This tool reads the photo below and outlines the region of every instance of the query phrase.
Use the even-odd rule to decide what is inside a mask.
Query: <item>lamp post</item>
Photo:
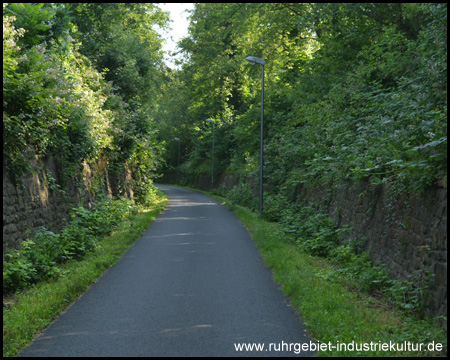
[[[177,183],[179,186],[179,178],[180,162],[180,139],[175,137],[174,140],[176,140],[178,143],[178,158],[177,175]]]
[[[213,125],[213,135],[212,152],[212,176],[211,189],[213,189],[214,183],[214,127],[215,123],[214,120],[208,119],[206,119],[206,122],[214,124]]]
[[[267,62],[257,57],[249,56],[246,59],[250,65],[259,64],[262,66],[262,81],[261,104],[261,129],[260,150],[260,216],[262,216],[263,202],[263,150],[264,128],[264,66]]]

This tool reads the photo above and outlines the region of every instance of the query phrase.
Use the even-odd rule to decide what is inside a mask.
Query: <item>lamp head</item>
[[[246,59],[249,63],[250,65],[259,64],[264,66],[266,63],[266,61],[257,57],[252,56],[248,56]]]

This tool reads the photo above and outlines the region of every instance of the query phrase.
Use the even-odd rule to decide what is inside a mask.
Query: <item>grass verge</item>
[[[167,204],[167,198],[162,192],[158,192],[158,200],[149,208],[140,210],[138,214],[127,219],[114,231],[103,239],[93,252],[89,254],[80,261],[72,261],[61,266],[61,275],[55,279],[41,282],[30,288],[14,295],[3,309],[3,357],[14,356],[31,342],[33,338],[84,292],[111,266],[116,262],[143,233]]]
[[[299,311],[316,344],[322,344],[327,350],[318,352],[317,356],[447,356],[447,338],[446,329],[441,328],[434,319],[420,319],[361,292],[350,289],[345,286],[347,280],[334,277],[331,281],[326,275],[333,271],[331,262],[301,252],[298,246],[287,239],[278,224],[265,221],[246,208],[233,204],[231,208],[248,230],[265,260],[267,266],[272,269],[275,281],[281,285],[283,291],[289,298],[293,307]],[[227,201],[220,197],[208,194],[227,205]]]

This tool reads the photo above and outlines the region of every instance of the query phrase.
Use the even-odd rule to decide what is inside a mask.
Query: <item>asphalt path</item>
[[[164,185],[158,185],[169,197],[168,206],[133,245],[128,252],[65,312],[40,334],[28,348],[21,352],[20,356],[43,356],[47,357],[80,356],[294,356],[300,345],[310,341],[299,316],[273,280],[271,270],[265,267],[264,262],[248,232],[232,212],[216,201],[198,192]],[[236,344],[264,344],[263,350],[236,351]],[[301,351],[300,357],[313,354]]]

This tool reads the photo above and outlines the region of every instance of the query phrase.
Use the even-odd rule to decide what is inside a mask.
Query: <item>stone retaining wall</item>
[[[447,313],[447,190],[442,183],[438,183],[421,193],[407,192],[396,189],[394,184],[389,183],[373,186],[366,182],[357,184],[347,181],[336,186],[320,187],[309,189],[297,189],[298,202],[307,205],[314,204],[328,211],[330,217],[335,219],[340,227],[347,226],[351,227],[351,238],[361,243],[361,249],[369,254],[374,265],[383,265],[391,278],[410,282],[416,291],[425,293],[420,300],[424,302],[427,314],[446,317]]]
[[[118,178],[109,178],[106,161],[99,160],[91,167],[85,161],[80,175],[62,181],[64,169],[59,166],[54,158],[40,158],[32,154],[31,170],[15,183],[11,179],[5,171],[3,171],[3,251],[20,247],[21,242],[32,237],[33,232],[43,226],[49,231],[57,232],[61,229],[68,214],[70,207],[79,204],[89,208],[95,199],[95,189],[103,188],[107,195],[115,195],[119,193],[118,186],[125,196],[132,196],[132,179],[129,171]]]
[[[375,265],[383,264],[391,277],[400,280],[412,281],[412,286],[419,290],[429,288],[429,292],[425,299],[430,314],[447,316],[447,190],[441,186],[434,186],[421,194],[409,193],[397,193],[390,183],[372,187],[368,184],[361,184],[357,185],[348,183],[341,185],[328,195],[328,206],[330,216],[336,219],[341,226],[348,225],[352,228],[352,236],[356,239],[364,239],[364,250],[370,254],[372,260]],[[311,200],[325,199],[323,190],[311,195]]]

